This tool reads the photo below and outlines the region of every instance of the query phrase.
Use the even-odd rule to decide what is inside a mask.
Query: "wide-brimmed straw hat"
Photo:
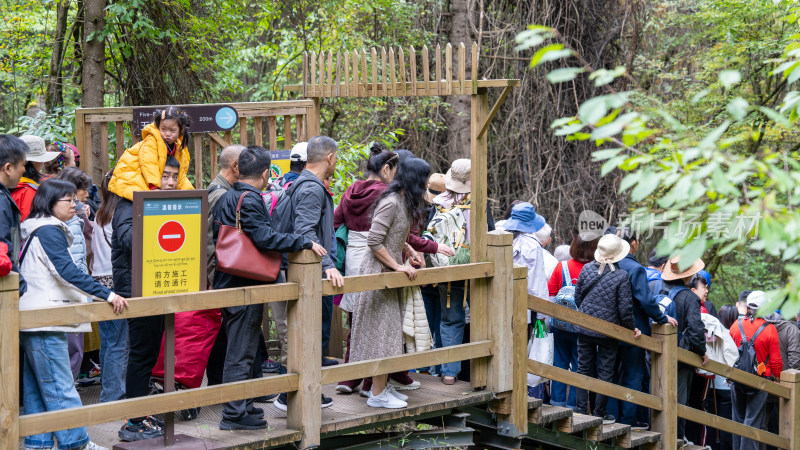
[[[433,203],[433,199],[440,194],[446,190],[445,181],[445,175],[440,173],[433,173],[429,179],[428,186],[425,195],[425,200],[429,203]]]
[[[49,162],[57,158],[62,153],[58,152],[53,152],[47,151],[44,139],[38,136],[30,135],[24,135],[19,138],[27,144],[29,150],[26,154],[26,161],[35,162],[40,162],[44,163]]]
[[[535,212],[535,207],[531,203],[523,202],[515,205],[512,209],[510,218],[506,220],[503,226],[506,231],[516,231],[526,233],[532,233],[540,230],[546,223],[545,218]]]
[[[448,190],[458,193],[470,193],[471,191],[470,175],[471,167],[471,159],[457,159],[452,164],[445,176],[445,185]]]
[[[705,267],[704,263],[701,259],[697,259],[689,268],[683,271],[679,271],[679,256],[675,256],[667,262],[662,273],[662,280],[669,281],[681,279],[692,276],[697,273]]]
[[[610,266],[612,272],[616,269],[613,263],[619,262],[629,254],[630,250],[630,244],[614,234],[609,234],[603,236],[599,239],[595,253],[595,259],[600,265],[598,273],[602,273],[606,265]]]

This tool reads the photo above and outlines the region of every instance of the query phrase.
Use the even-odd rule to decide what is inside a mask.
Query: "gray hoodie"
[[[794,323],[783,318],[779,313],[776,312],[768,316],[764,317],[765,321],[772,324],[776,327],[778,334],[780,351],[783,362],[783,366],[782,370],[791,369],[796,369],[800,370],[800,329]]]
[[[292,203],[292,228],[289,232],[304,236],[310,240],[318,243],[324,247],[328,253],[322,257],[322,267],[323,271],[331,268],[335,268],[336,256],[334,221],[334,207],[332,197],[318,177],[308,170],[304,170],[301,174],[292,184],[287,191]]]

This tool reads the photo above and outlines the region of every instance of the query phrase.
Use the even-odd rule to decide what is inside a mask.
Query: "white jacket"
[[[407,353],[419,352],[427,350],[432,347],[432,340],[424,304],[421,294],[421,289],[417,286],[400,288],[401,304],[404,315],[403,320],[403,337],[406,350]]]
[[[29,285],[27,291],[19,300],[19,310],[44,308],[86,301],[86,296],[95,297],[108,302],[113,297],[111,291],[98,283],[87,274],[83,273],[74,263],[69,252],[73,237],[67,225],[53,216],[44,218],[28,218],[22,224],[22,238],[26,241],[27,251],[20,265],[20,272]],[[91,332],[89,323],[21,330],[30,331]],[[34,231],[48,225],[54,225],[56,229],[49,228],[40,231],[27,243],[28,239]]]
[[[721,323],[718,319],[709,314],[701,313],[701,317],[706,331],[706,352],[711,360],[727,365],[732,367],[738,358],[738,348],[734,342],[729,332]],[[697,374],[710,376],[715,374],[701,369],[696,369]]]

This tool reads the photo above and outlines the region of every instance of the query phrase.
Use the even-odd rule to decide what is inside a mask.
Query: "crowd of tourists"
[[[289,253],[310,249],[321,258],[321,277],[340,287],[346,276],[400,271],[413,281],[419,268],[462,264],[470,261],[471,162],[467,159],[454,160],[445,173],[431,173],[430,165],[407,150],[391,151],[372,144],[363,177],[349,186],[336,206],[329,186],[337,165],[337,143],[327,136],[316,136],[290,150],[290,171],[271,181],[271,153],[260,146],[230,145],[219,154],[219,172],[208,187],[208,289],[223,289],[286,281]],[[133,195],[135,191],[194,189],[188,177],[187,116],[173,106],[158,111],[142,132],[142,140],[125,151],[97,187],[80,168],[80,150],[62,141],[47,145],[40,137],[0,135],[0,275],[19,272],[20,310],[102,300],[120,314],[132,295]],[[513,233],[513,261],[528,268],[528,293],[630,329],[632,338],[650,334],[652,322],[677,327],[679,346],[712,361],[742,368],[748,360],[757,375],[775,380],[785,368],[800,368],[800,328],[776,314],[761,319],[755,315],[766,299],[763,291],[743,292],[737,304],[716,309],[707,297],[712,282],[700,259],[689,265],[651,253],[645,267],[635,259],[640,245],[637,235],[627,227],[609,227],[601,237],[574,232],[568,245],[555,246],[552,228],[530,202],[515,202],[497,228]],[[23,413],[30,414],[81,406],[77,386],[90,352],[99,351],[89,370],[101,372],[101,402],[140,397],[164,391],[163,316],[21,330]],[[460,344],[469,339],[469,284],[462,281],[425,285],[418,289],[388,289],[322,297],[321,345],[324,353],[330,340],[334,304],[346,312],[350,326],[345,362],[368,360]],[[287,302],[258,304],[175,314],[175,388],[182,389],[260,378],[265,373],[286,373],[288,339]],[[650,390],[649,355],[644,350],[579,326],[528,312],[531,348],[549,333],[552,340],[549,357],[552,365],[644,392]],[[766,394],[681,363],[678,368],[678,400],[751,426],[772,429],[778,422],[777,402]],[[556,382],[529,381],[529,395],[613,422],[617,420],[641,430],[649,427],[649,411],[643,408]],[[362,395],[371,408],[403,408],[409,404],[405,392],[421,386],[405,372],[341,382],[335,388],[337,395]],[[266,429],[262,403],[286,412],[289,405],[286,393],[227,402],[218,427],[224,430]],[[25,448],[99,449],[82,427],[25,437]],[[677,437],[720,448],[757,449],[752,441],[680,420]],[[241,231],[261,256],[279,254],[272,273],[239,264],[227,252],[232,229]],[[124,442],[162,437],[165,423],[158,416],[130,417],[117,433]],[[468,362],[453,362],[419,369],[450,385],[469,378]],[[270,311],[278,336],[280,356],[271,360],[264,343]],[[197,418],[199,407],[178,412],[183,421]],[[487,232],[496,229],[489,205],[476,205],[487,210]],[[322,394],[321,407],[330,407],[335,400]],[[322,356],[322,366],[336,365],[338,360]]]

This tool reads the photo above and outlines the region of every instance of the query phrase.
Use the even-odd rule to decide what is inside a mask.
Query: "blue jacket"
[[[8,251],[8,256],[12,263],[12,271],[19,273],[20,271],[18,258],[21,250],[20,221],[21,217],[19,208],[11,197],[10,191],[0,182],[0,239],[7,245]],[[26,282],[20,273],[19,280],[19,296],[23,295],[27,289]]]
[[[650,335],[651,331],[649,318],[658,323],[667,323],[666,315],[660,309],[657,303],[653,298],[648,282],[648,277],[645,268],[635,259],[633,255],[629,254],[618,263],[620,268],[628,273],[631,284],[633,299],[633,313],[636,326],[643,334]]]

